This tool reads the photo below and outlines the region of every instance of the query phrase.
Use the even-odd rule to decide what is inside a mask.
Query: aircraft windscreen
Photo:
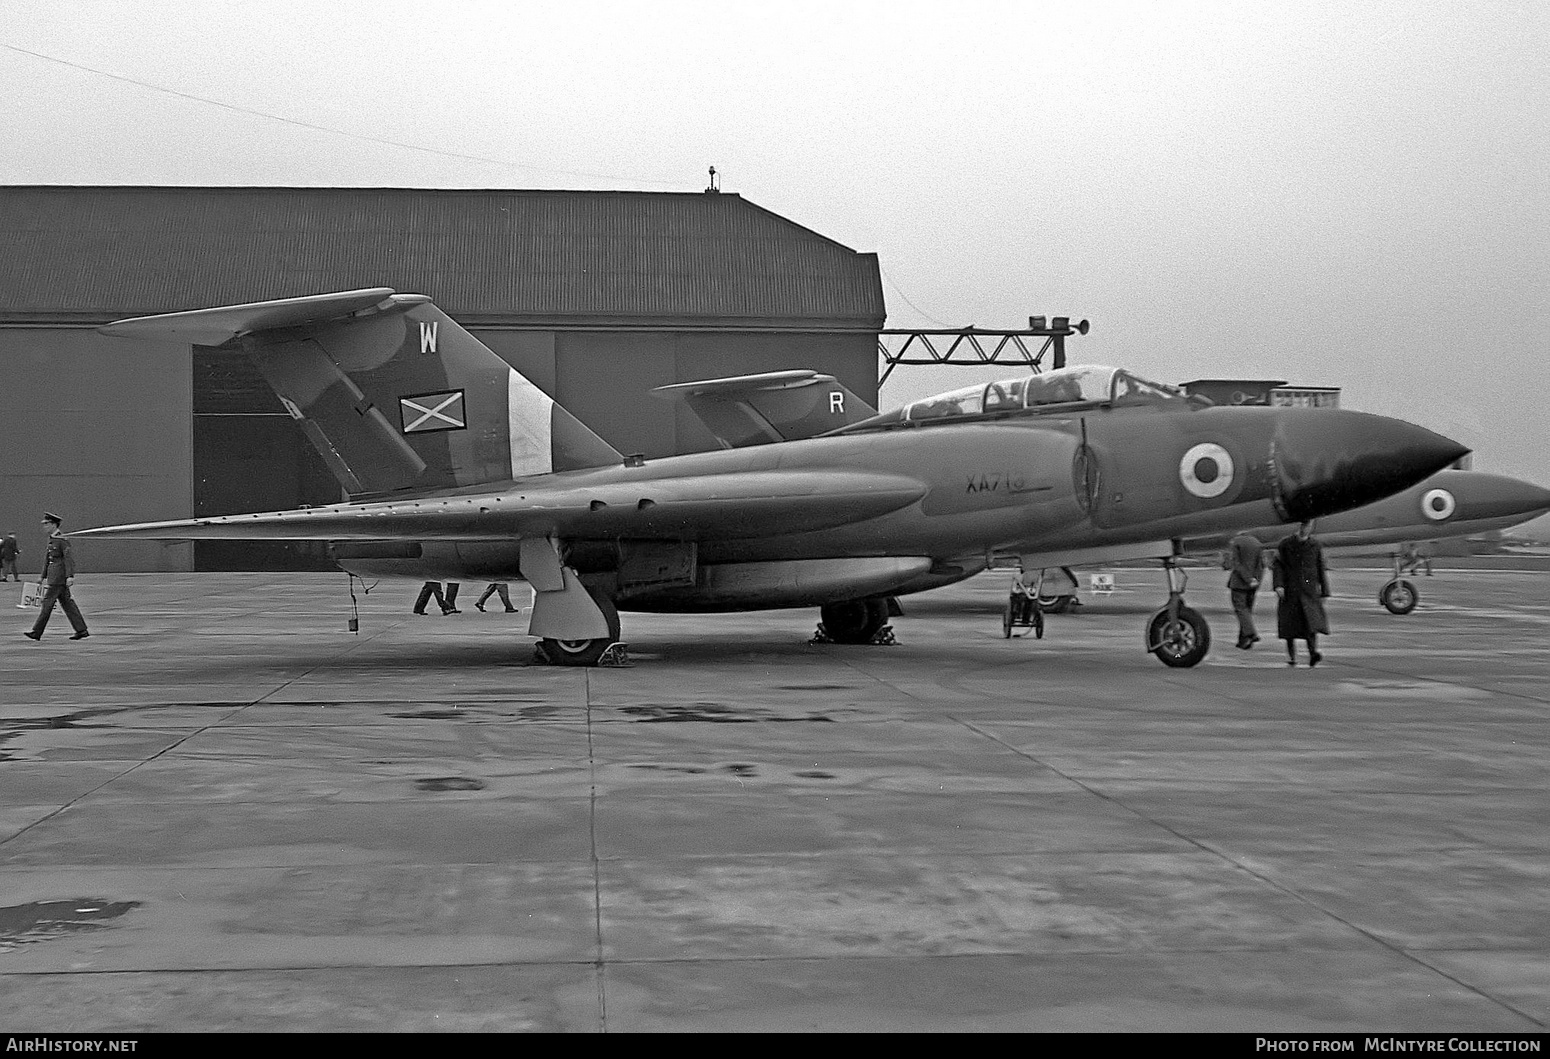
[[[983,409],[985,387],[980,384],[916,401],[908,407],[905,419],[918,420],[979,414]]]
[[[1078,366],[963,388],[919,400],[905,407],[900,417],[912,422],[1078,403],[1142,404],[1185,397],[1183,391],[1169,385],[1152,382],[1124,370],[1106,366]]]
[[[984,400],[984,412],[992,412],[1023,408],[1025,390],[1031,376],[994,382],[986,388]]]
[[[1026,383],[1024,406],[1030,407],[1077,402],[1100,402],[1109,400],[1115,369],[1097,366],[1080,366],[1051,371],[1029,378]]]
[[[1161,400],[1182,399],[1186,397],[1185,392],[1174,386],[1149,381],[1120,368],[1114,375],[1112,400],[1117,404],[1132,404],[1149,403]]]

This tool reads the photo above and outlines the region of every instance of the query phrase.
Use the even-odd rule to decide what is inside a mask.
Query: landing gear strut
[[[1162,560],[1169,586],[1169,601],[1149,619],[1146,634],[1146,649],[1168,667],[1185,668],[1198,664],[1207,654],[1210,644],[1209,626],[1202,616],[1183,602],[1183,593],[1188,581],[1185,573],[1177,568],[1174,559]]]

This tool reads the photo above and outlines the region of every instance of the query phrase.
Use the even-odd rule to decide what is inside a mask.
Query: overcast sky
[[[570,2],[0,0],[0,183],[380,186],[702,190],[714,164],[724,189],[881,260],[890,326],[1020,327],[1032,313],[1091,318],[1092,334],[1070,342],[1071,360],[1119,364],[1160,380],[1258,376],[1343,388],[1343,405],[1419,421],[1476,448],[1476,466],[1550,484],[1550,3],[1503,0],[1308,3],[940,2]],[[886,404],[1006,372],[899,367],[883,392]]]

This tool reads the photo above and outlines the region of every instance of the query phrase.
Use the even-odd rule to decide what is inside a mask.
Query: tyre
[[[1013,605],[1009,603],[1003,613],[1003,618],[1002,625],[1004,638],[1010,638],[1012,634],[1013,620]]]
[[[620,622],[617,609],[612,599],[589,586],[588,591],[603,614],[610,634],[605,638],[571,640],[543,639],[541,643],[551,662],[560,665],[579,667],[595,666],[610,645],[618,641],[620,633]]]
[[[1035,639],[1042,639],[1044,634],[1045,624],[1044,615],[1042,609],[1035,608],[1032,617],[1032,623]]]
[[[1170,617],[1169,609],[1165,607],[1152,616],[1147,626],[1147,650],[1169,667],[1186,668],[1198,664],[1207,654],[1210,644],[1209,626],[1203,617],[1190,607],[1180,605],[1176,617]]]
[[[1406,615],[1413,611],[1419,603],[1419,593],[1410,581],[1396,578],[1386,583],[1379,592],[1379,602],[1394,615]]]
[[[1070,595],[1054,595],[1046,596],[1042,595],[1038,597],[1040,606],[1046,612],[1057,614],[1066,613],[1070,608],[1074,597]]]
[[[885,598],[847,601],[822,607],[820,611],[821,620],[830,639],[837,643],[848,644],[868,644],[888,620],[888,607]]]

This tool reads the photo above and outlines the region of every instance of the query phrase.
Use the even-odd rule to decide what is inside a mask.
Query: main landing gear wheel
[[[1407,615],[1415,609],[1419,601],[1419,595],[1413,584],[1406,579],[1396,578],[1386,583],[1381,589],[1378,597],[1380,602],[1387,610],[1396,615]]]
[[[605,638],[566,640],[546,638],[539,641],[552,664],[577,667],[591,667],[596,665],[610,646],[620,639],[620,621],[615,604],[608,596],[592,588],[588,588],[589,593],[602,612],[610,634]]]
[[[886,599],[865,599],[847,601],[820,607],[820,614],[823,627],[829,638],[836,643],[849,644],[869,644],[886,623],[888,618],[888,604]]]
[[[1177,668],[1191,667],[1199,663],[1207,654],[1210,644],[1209,626],[1203,617],[1192,608],[1181,604],[1175,610],[1170,605],[1155,613],[1148,624],[1146,649],[1167,666]]]

